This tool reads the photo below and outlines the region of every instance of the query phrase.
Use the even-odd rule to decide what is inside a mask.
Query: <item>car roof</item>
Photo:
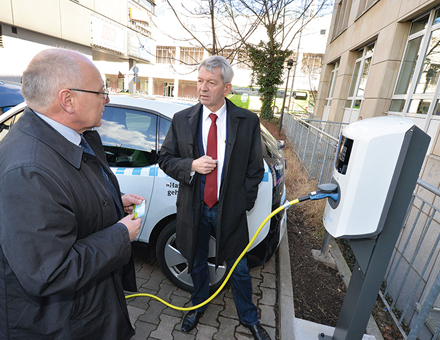
[[[24,101],[24,99],[21,93],[21,85],[0,81],[0,107],[9,107],[17,105],[22,102]]]
[[[183,103],[166,100],[161,100],[148,98],[139,96],[125,95],[110,95],[110,101],[109,106],[116,105],[122,105],[131,107],[136,108],[141,108],[155,111],[160,113],[170,118],[172,118],[175,113],[195,104],[194,102]],[[24,109],[26,107],[26,103],[22,99],[17,106],[6,112],[0,115],[0,122],[2,122],[9,118],[17,112]]]
[[[170,118],[172,118],[175,113],[195,104],[194,102],[185,103],[168,100],[155,99],[150,97],[145,97],[139,96],[116,94],[118,95],[109,95],[110,102],[107,106],[116,105],[121,105],[128,106],[136,108],[142,108],[156,111]]]

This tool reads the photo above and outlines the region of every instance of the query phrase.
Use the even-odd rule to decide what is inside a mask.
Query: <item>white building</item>
[[[185,39],[185,31],[165,4],[150,0],[39,0],[32,1],[18,0],[0,0],[0,80],[20,82],[22,72],[36,53],[49,47],[63,47],[77,50],[88,56],[97,66],[106,80],[107,87],[114,91],[130,90],[150,95],[169,96],[184,98],[196,98],[196,65],[210,54],[199,45]],[[317,90],[331,16],[327,16],[313,19],[306,27],[301,35],[297,35],[290,48],[294,50],[294,58],[298,55],[296,67],[290,72],[289,88],[294,74],[294,89]],[[251,70],[237,60],[231,60],[235,74],[233,86],[249,86],[251,82]],[[187,19],[190,28],[195,29],[204,25],[204,19],[194,18]],[[253,38],[253,43],[266,38],[264,30],[259,30]],[[138,68],[137,81],[134,85],[133,66]],[[200,39],[209,39],[208,35],[202,33]],[[193,64],[189,67],[180,61]]]

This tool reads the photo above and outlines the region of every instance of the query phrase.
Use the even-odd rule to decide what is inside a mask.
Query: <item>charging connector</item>
[[[339,198],[338,185],[334,183],[328,183],[324,184],[318,185],[319,190],[317,191],[311,192],[309,195],[310,200],[318,200],[326,198],[332,198],[336,202]]]

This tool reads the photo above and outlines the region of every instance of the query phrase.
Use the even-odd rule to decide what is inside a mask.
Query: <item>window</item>
[[[158,148],[159,152],[161,148],[168,131],[171,125],[171,121],[168,120],[161,117],[159,119],[158,146]]]
[[[204,51],[202,48],[190,47],[181,47],[180,50],[180,61],[182,64],[193,65],[198,65],[203,59]]]
[[[176,48],[172,46],[157,46],[156,49],[156,63],[163,64],[169,64],[174,62],[176,54]]]
[[[371,44],[357,51],[357,55],[351,80],[344,112],[343,123],[351,123],[358,120],[361,106],[363,101],[367,82],[372,60],[374,49],[374,44]]]
[[[369,9],[380,0],[360,0],[360,2],[358,12],[358,16],[362,15],[365,12]]]
[[[340,35],[347,27],[351,9],[352,4],[352,0],[336,0],[337,2],[336,14],[335,19],[333,35],[333,39]]]
[[[220,52],[219,50],[217,54],[226,58],[231,65],[233,64],[234,57],[235,55],[235,51],[231,49],[222,49]],[[213,53],[211,49],[209,52],[210,55],[213,55]]]
[[[174,95],[174,83],[166,82],[165,82],[163,86],[163,96],[168,97],[173,97]]]
[[[404,56],[401,63],[398,77],[392,98],[388,114],[395,115],[411,116],[417,125],[423,128],[428,133],[436,131],[437,127],[440,123],[440,109],[439,105],[440,91],[439,81],[440,75],[440,9],[436,8],[413,21],[411,25],[406,45]]]
[[[326,33],[326,29],[321,29],[320,31],[320,35],[325,35]]]
[[[321,71],[324,55],[322,54],[304,53],[303,56],[301,70],[305,73],[319,74]]]
[[[122,78],[118,78],[118,90],[120,91],[124,91],[124,80],[126,79]]]
[[[106,106],[102,119],[102,125],[97,129],[100,135],[106,152],[107,160],[110,166],[123,167],[144,167],[152,165],[157,162],[156,147],[157,116],[151,113],[135,110]]]
[[[329,106],[331,105],[334,89],[338,73],[339,63],[339,61],[335,62],[337,63],[332,64],[332,69],[329,81],[327,95],[326,94],[325,106]]]
[[[356,109],[360,109],[361,104],[364,96],[367,80],[369,72],[371,65],[374,48],[374,43],[358,51],[357,52],[357,57],[351,81],[348,97],[346,103],[346,108]]]

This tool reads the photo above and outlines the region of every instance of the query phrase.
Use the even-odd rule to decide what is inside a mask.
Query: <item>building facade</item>
[[[322,70],[315,109],[315,117],[325,120],[350,123],[358,120],[385,115],[409,117],[421,129],[431,136],[430,145],[419,177],[436,188],[440,188],[440,82],[440,0],[336,0]],[[436,213],[429,217],[432,208],[423,210],[419,221],[416,217],[420,207],[413,205],[409,212],[407,224],[417,220],[417,227],[410,242],[410,251],[405,251],[404,245],[408,240],[408,233],[405,228],[395,248],[395,254],[403,252],[405,260],[405,268],[397,270],[398,276],[410,273],[411,282],[422,282],[421,289],[417,290],[416,301],[409,297],[405,298],[405,292],[395,287],[389,291],[399,292],[391,298],[410,301],[410,309],[404,317],[409,324],[417,315],[417,306],[423,303],[440,269],[439,248],[432,242],[440,232],[440,217]],[[431,251],[435,254],[433,260],[412,263],[411,258],[417,239],[427,231],[430,225],[429,236],[419,249],[422,258],[428,259]],[[432,206],[439,206],[438,196],[418,186],[416,192]],[[389,271],[394,270],[395,264],[392,260]],[[434,307],[440,307],[439,298]]]
[[[44,49],[52,47],[63,47],[76,50],[88,56],[97,66],[106,82],[106,86],[113,92],[136,92],[147,95],[171,97],[190,100],[195,100],[197,96],[196,86],[197,64],[210,55],[207,51],[184,35],[185,31],[178,22],[166,3],[160,0],[40,0],[33,1],[19,0],[0,0],[0,79],[20,83],[22,72],[34,55]],[[313,19],[292,44],[297,65],[295,69],[294,88],[316,91],[323,59],[331,15]],[[240,52],[231,62],[235,74],[233,86],[249,86],[251,82],[251,68],[243,62],[247,56]],[[206,19],[189,18],[188,25],[198,26],[206,25]],[[254,41],[265,40],[265,32],[255,35]],[[289,88],[293,80],[291,71]]]
[[[34,55],[40,51],[52,47],[62,47],[76,50],[84,54],[94,61],[98,68],[106,79],[108,87],[115,87],[128,88],[133,77],[132,67],[138,64],[148,64],[152,62],[155,49],[155,35],[152,23],[156,4],[154,0],[40,0],[36,1],[14,0],[0,0],[0,78],[4,80],[20,82],[22,72]]]

